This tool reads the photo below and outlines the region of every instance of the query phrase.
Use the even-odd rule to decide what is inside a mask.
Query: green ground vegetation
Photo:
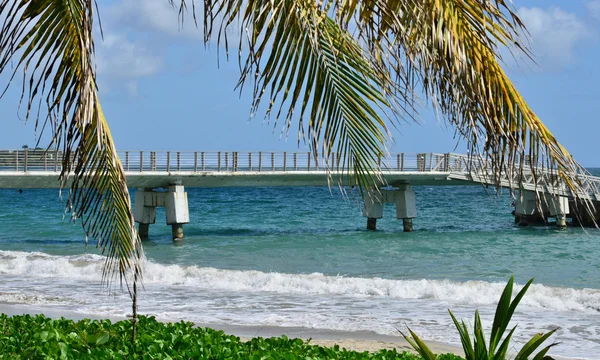
[[[140,317],[138,325],[138,335],[133,345],[131,341],[131,321],[91,320],[87,319],[75,321],[62,318],[54,320],[41,315],[8,316],[3,314],[0,317],[0,359],[287,359],[387,359],[417,360],[422,358],[409,352],[400,353],[395,350],[381,350],[375,353],[350,351],[336,346],[330,348],[314,345],[307,341],[289,338],[285,336],[274,338],[254,338],[246,342],[237,337],[213,329],[195,327],[192,322],[165,323],[159,322],[153,317]],[[459,360],[462,358],[449,354],[438,356],[438,360]]]

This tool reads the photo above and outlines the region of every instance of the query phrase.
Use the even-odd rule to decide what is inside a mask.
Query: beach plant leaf
[[[460,322],[449,309],[450,315],[459,334],[465,355],[465,360],[504,360],[508,358],[507,354],[512,337],[517,327],[513,327],[508,334],[504,336],[507,327],[517,306],[523,297],[533,281],[533,279],[529,280],[517,295],[511,302],[512,293],[514,281],[514,276],[511,276],[505,287],[498,303],[491,332],[489,349],[486,348],[485,338],[478,309],[475,311],[474,332],[474,339],[472,344],[467,327],[464,321]],[[526,360],[558,329],[554,329],[545,334],[541,333],[534,336],[523,346],[514,359],[515,360]],[[412,347],[420,354],[422,350],[427,348],[423,341],[409,329],[411,337],[402,334]],[[533,360],[553,359],[546,355],[549,349],[558,343],[553,343],[539,351],[535,356]]]
[[[512,275],[504,289],[496,309],[490,340],[489,354],[493,354],[496,350],[497,345],[499,344],[504,333],[513,315],[516,308],[534,280],[533,278],[526,283],[511,303],[511,299],[514,282],[514,277]]]
[[[303,340],[284,336],[268,338],[255,337],[246,341],[218,330],[199,327],[190,322],[166,323],[160,322],[152,317],[139,316],[138,328],[140,333],[135,344],[128,341],[132,325],[131,321],[88,320],[73,321],[64,319],[49,319],[42,315],[32,316],[8,316],[0,313],[0,321],[3,325],[0,335],[0,359],[56,359],[60,358],[101,360],[106,359],[230,359],[235,360],[258,359],[289,359],[354,360],[358,359],[373,360],[423,360],[420,356],[407,351],[399,352],[395,349],[370,352],[353,351],[337,345],[332,347],[319,346]],[[95,333],[100,329],[111,336],[106,341],[88,342],[86,346],[81,346],[81,338],[70,335],[77,333]],[[442,354],[436,360],[460,360],[460,357],[452,354]],[[39,335],[43,330],[55,334],[43,340]]]
[[[425,360],[435,360],[438,358],[425,343],[409,328],[408,329],[410,336],[400,332],[404,338],[417,352]]]
[[[539,346],[551,336],[557,329],[555,329],[545,334],[541,333],[535,335],[524,345],[515,358],[515,360],[527,360],[531,354],[536,351]],[[554,346],[554,344],[550,344],[547,348]]]
[[[452,311],[448,310],[451,317],[459,334],[465,355],[466,359],[471,359],[476,357],[473,350],[473,346],[469,332],[465,322],[463,321],[459,322],[452,312]]]

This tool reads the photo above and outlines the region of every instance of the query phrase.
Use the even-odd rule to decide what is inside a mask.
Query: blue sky
[[[234,89],[238,76],[237,60],[226,63],[222,57],[218,68],[216,43],[206,50],[202,43],[202,33],[188,21],[182,30],[178,29],[177,14],[168,5],[168,0],[116,0],[99,2],[104,29],[104,40],[97,38],[98,76],[102,103],[118,148],[124,150],[228,150],[235,151],[258,150],[298,150],[296,133],[292,132],[287,140],[280,130],[265,122],[261,114],[249,120],[251,94],[247,91],[240,96]],[[600,58],[600,0],[567,1],[549,0],[513,0],[532,37],[532,48],[538,65],[507,62],[509,75],[537,114],[584,166],[600,166],[600,159],[595,152],[600,134],[600,70],[596,68]],[[422,110],[420,124],[402,123],[398,130],[392,129],[394,140],[391,151],[416,152],[452,152],[457,144],[453,129],[439,123],[430,111]],[[19,148],[24,144],[34,145],[36,139],[32,124],[24,124],[16,110],[20,91],[17,85],[0,102],[0,112],[5,122],[0,136],[0,148]],[[7,77],[1,77],[0,82],[4,84]],[[465,151],[461,144],[456,151]],[[306,151],[302,144],[299,151]]]

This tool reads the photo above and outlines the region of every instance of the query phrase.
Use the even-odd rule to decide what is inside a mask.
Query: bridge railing
[[[29,171],[61,171],[62,167],[62,161],[63,155],[62,151],[47,151],[44,149],[24,149],[22,150],[0,150],[0,171],[20,171],[24,172]]]
[[[329,169],[338,170],[350,168],[346,159],[340,158],[336,152],[327,157],[319,156],[315,157],[314,153],[306,152],[239,152],[217,151],[208,152],[146,151],[119,151],[118,154],[126,171],[133,172],[173,172],[177,171],[198,172],[227,172],[250,171],[260,172],[275,171],[315,171]],[[415,154],[401,153],[395,153],[379,160],[379,165],[385,171],[420,171],[424,172],[435,171],[445,172],[456,171],[465,167],[464,161],[460,158],[453,158],[451,154],[431,153],[419,153]],[[43,149],[22,149],[20,150],[0,150],[0,171],[15,171],[19,172],[40,171],[58,172],[62,170],[62,151],[47,151]],[[78,160],[73,157],[72,161],[76,164]]]
[[[335,152],[326,158],[309,152],[247,152],[213,151],[209,152],[145,151],[119,151],[118,154],[126,171],[131,172],[229,172],[316,171],[328,169],[334,170],[349,169],[346,159],[340,158]],[[393,153],[378,161],[382,171],[429,172],[435,171],[459,174],[463,174],[473,181],[494,185],[497,180],[492,173],[492,165],[484,159],[465,155],[450,153]],[[0,150],[0,172],[29,172],[33,171],[60,172],[62,168],[63,151],[39,149],[21,149],[19,150]],[[530,166],[531,162],[527,160],[522,169],[518,163],[515,170],[509,173],[503,171],[502,186],[514,186],[519,183],[538,187],[561,186],[560,180],[555,172],[538,167],[534,172]],[[600,178],[581,173],[580,178],[584,191],[594,198],[600,201]],[[72,158],[73,164],[77,163],[78,159]]]
[[[340,158],[337,153],[332,153],[328,157],[316,156],[310,152],[232,152],[224,151],[202,152],[177,152],[165,151],[161,152],[147,151],[120,151],[119,155],[126,171],[137,171],[141,172],[152,171],[170,172],[175,171],[210,172],[228,172],[251,171],[257,172],[278,171],[315,171],[329,169],[337,170],[349,168],[346,158]],[[393,171],[448,171],[449,154],[429,153],[413,154],[397,153],[381,159],[379,163],[382,169]]]
[[[505,171],[502,174],[502,185],[508,187],[513,187],[519,184],[523,184],[543,190],[568,195],[570,192],[566,187],[562,180],[554,169],[549,169],[540,164],[536,168],[532,168],[530,159],[526,159],[525,164],[521,167],[519,163],[515,164],[513,171],[509,173]],[[451,172],[460,173],[467,175],[473,180],[485,184],[496,184],[498,179],[494,173],[490,162],[482,158],[470,157],[466,155],[458,154],[450,154],[450,163],[460,165],[454,168],[451,168]],[[582,186],[582,192],[579,196],[586,196],[592,199],[600,201],[600,177],[582,173],[577,176]]]

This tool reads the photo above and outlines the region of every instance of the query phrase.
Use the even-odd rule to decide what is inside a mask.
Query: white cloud
[[[171,36],[193,39],[202,39],[203,35],[201,30],[195,26],[190,10],[185,14],[183,27],[179,17],[178,9],[174,8],[165,0],[125,0],[120,3],[109,8],[107,14],[111,20],[121,25],[135,28],[144,31],[150,30]],[[196,9],[198,15],[202,16],[202,9]]]
[[[98,41],[96,46],[97,58],[97,71],[100,78],[110,80],[125,81],[127,91],[134,96],[137,92],[137,80],[144,77],[148,77],[156,74],[161,70],[163,61],[161,57],[153,54],[144,46],[140,43],[130,41],[126,38],[117,34],[106,34],[103,41]]]
[[[543,67],[560,67],[574,62],[574,49],[592,38],[594,34],[575,14],[566,12],[558,7],[553,7],[546,9],[521,7],[518,12],[521,18],[525,24],[532,37],[532,48],[536,61]]]
[[[587,7],[590,13],[590,15],[599,20],[600,20],[600,0],[591,0],[586,3],[586,7]]]
[[[111,6],[105,11],[108,21],[117,27],[129,29],[143,35],[151,35],[155,41],[160,41],[176,39],[200,42],[204,39],[203,20],[204,13],[203,2],[196,2],[195,12],[197,17],[198,24],[195,24],[190,1],[187,8],[183,11],[183,23],[182,23],[178,8],[174,8],[165,0],[124,0],[119,3]],[[227,31],[229,46],[236,50],[240,40],[241,26],[236,18]],[[214,28],[211,44],[217,45],[218,28]],[[221,18],[216,18],[214,26],[219,25]],[[220,46],[224,48],[224,40],[222,39]]]

